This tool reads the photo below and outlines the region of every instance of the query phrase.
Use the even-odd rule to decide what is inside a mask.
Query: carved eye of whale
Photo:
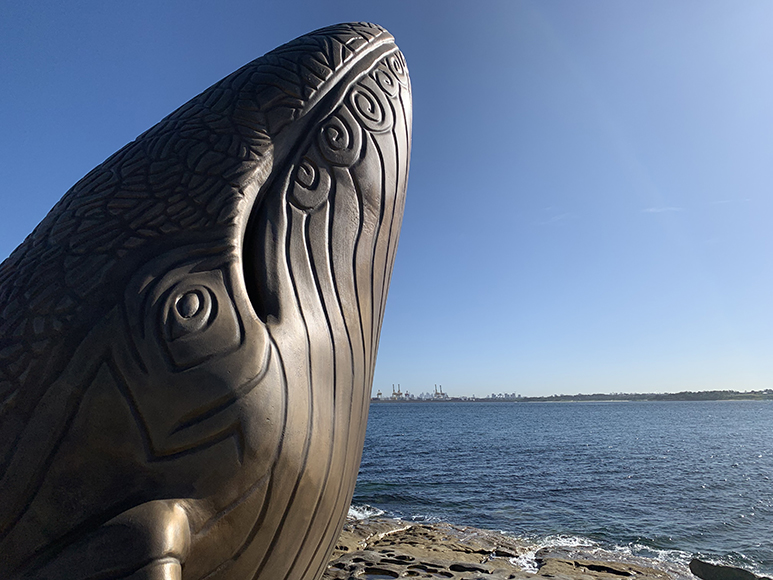
[[[143,336],[150,336],[156,341],[158,348],[166,354],[169,363],[176,370],[193,367],[219,355],[235,350],[243,341],[244,330],[238,319],[232,294],[226,286],[223,271],[219,269],[201,272],[190,272],[195,264],[173,269],[164,277],[145,288],[137,297],[143,304],[145,312],[141,318],[147,322]]]
[[[173,340],[197,331],[201,330],[211,322],[213,313],[213,296],[206,286],[195,286],[182,291],[177,289],[170,298],[167,308],[167,314],[165,322],[168,329],[167,340]]]
[[[351,500],[359,465],[382,317],[402,218],[410,152],[411,94],[405,63],[390,34],[374,24],[356,23],[333,26],[305,35],[249,63],[191,100],[106,160],[76,184],[0,268],[0,562],[0,578],[275,580],[316,580],[324,569]]]

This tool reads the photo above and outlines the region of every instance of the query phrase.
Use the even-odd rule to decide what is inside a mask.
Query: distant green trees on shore
[[[712,401],[735,400],[773,400],[773,388],[764,390],[743,392],[730,390],[696,391],[684,391],[676,393],[628,393],[557,395],[534,397],[519,396],[515,393],[509,394],[493,394],[487,397],[451,397],[435,402],[582,402],[625,401]],[[391,399],[372,398],[373,402],[432,402],[433,399]]]
[[[710,401],[733,400],[773,400],[773,389],[745,392],[728,390],[700,391],[684,391],[676,393],[631,393],[556,395],[544,397],[521,397],[517,400],[522,402],[555,401],[654,401]]]

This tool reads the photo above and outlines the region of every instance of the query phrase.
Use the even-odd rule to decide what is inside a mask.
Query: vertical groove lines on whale
[[[394,247],[392,236],[395,214],[402,201],[397,194],[400,175],[401,157],[397,157],[393,166],[387,168],[383,147],[399,149],[396,133],[404,128],[398,123],[390,127],[391,132],[385,141],[360,127],[365,135],[357,165],[366,164],[366,174],[377,177],[377,182],[368,184],[377,194],[362,189],[364,178],[358,178],[359,167],[332,168],[329,198],[323,205],[305,214],[289,208],[284,214],[288,230],[302,231],[304,235],[290,238],[290,246],[285,246],[284,259],[290,270],[287,274],[294,287],[295,306],[299,308],[305,337],[303,348],[311,349],[311,344],[321,340],[330,346],[329,361],[333,374],[329,391],[324,384],[316,383],[310,393],[312,406],[308,420],[307,436],[316,436],[320,430],[327,435],[327,445],[321,453],[323,490],[334,463],[347,471],[354,441],[346,436],[347,450],[341,461],[336,459],[337,442],[342,438],[337,429],[337,408],[343,399],[341,370],[345,367],[338,362],[342,342],[335,337],[345,336],[350,358],[349,368],[355,371],[352,382],[346,381],[349,409],[362,408],[368,399],[367,394],[353,389],[358,372],[363,380],[372,377],[376,348],[375,340],[382,318],[384,284],[388,283],[388,268],[392,264]],[[355,309],[345,308],[344,291],[336,284],[340,276],[332,257],[331,233],[336,228],[335,217],[331,217],[331,204],[337,204],[348,191],[355,195],[359,218],[353,245],[351,268],[353,285],[351,295]],[[338,506],[352,494],[353,482],[337,490],[332,499],[318,492],[312,503],[305,506],[311,515],[292,515],[289,504],[280,525],[284,526],[290,517],[307,521],[306,539],[324,501]],[[324,564],[322,559],[330,549],[320,540],[314,547],[310,557],[301,557],[309,551],[302,542],[287,574],[291,574],[295,566],[305,564],[305,573]],[[319,460],[310,443],[305,449],[303,470],[297,474],[293,487],[294,493],[303,485],[309,460]],[[306,351],[307,369],[317,381],[320,376],[314,371],[319,353]],[[318,406],[331,404],[332,396],[333,412],[319,414]],[[336,514],[323,524],[329,530],[333,522],[340,523],[340,515]],[[384,102],[393,119],[401,119],[391,104]],[[351,341],[351,329],[357,329],[357,346]],[[324,335],[309,339],[311,328]],[[303,244],[291,245],[295,239],[304,240]],[[357,431],[360,435],[365,424],[359,423]],[[325,425],[319,422],[320,415],[327,418]],[[331,265],[330,278],[324,268]],[[321,243],[325,250],[316,250]]]
[[[339,278],[335,274],[332,243],[334,228],[334,219],[330,218],[328,228],[328,245],[331,253],[327,256],[328,266],[331,273],[331,293],[334,298],[338,316],[338,338],[335,342],[344,346],[337,351],[345,360],[336,368],[348,370],[348,375],[341,373],[341,377],[344,394],[350,394],[343,397],[337,392],[337,398],[342,398],[344,407],[338,415],[343,422],[343,432],[338,445],[343,447],[343,464],[341,469],[343,473],[348,473],[350,457],[348,449],[352,427],[350,420],[353,402],[352,394],[355,388],[356,370],[354,348],[350,331],[346,317],[339,287]],[[330,525],[336,511],[341,511],[341,502],[350,502],[347,486],[338,486],[338,492],[335,502],[336,507],[325,529],[330,531]],[[319,559],[320,550],[325,553],[324,543],[327,532],[317,543],[313,557],[307,565],[303,574],[307,574],[314,564],[314,558]],[[332,203],[342,203],[337,194],[338,185],[347,169],[334,167],[336,194]],[[342,212],[332,212],[341,221]]]
[[[311,249],[309,232],[313,220],[325,215],[324,209],[319,208],[315,211],[302,214],[293,211],[293,220],[300,221],[299,227],[304,235],[292,238],[302,243],[297,244],[296,252],[290,252],[297,258],[293,271],[297,273],[299,282],[296,288],[304,288],[309,292],[302,294],[296,293],[307,334],[308,362],[308,379],[310,410],[308,453],[314,462],[325,463],[323,479],[326,479],[330,466],[330,455],[335,434],[333,420],[330,425],[326,424],[330,417],[334,417],[334,408],[331,404],[332,387],[335,383],[335,344],[332,340],[329,317],[325,311],[324,301],[321,293],[318,270]],[[324,484],[313,486],[310,491],[313,495],[313,510],[306,506],[309,513],[300,517],[307,520],[302,540],[293,544],[294,555],[283,553],[292,563],[288,568],[286,577],[291,574],[304,547],[312,526]],[[307,483],[304,478],[305,472],[300,474],[295,489]],[[315,340],[310,340],[311,328],[317,329]],[[327,376],[328,369],[332,369],[332,376]],[[316,452],[312,452],[312,446],[317,447]],[[329,427],[331,433],[325,433]]]
[[[344,374],[340,377],[344,382],[345,389],[341,389],[343,394],[336,392],[336,404],[348,405],[348,408],[336,413],[333,424],[336,435],[331,446],[331,469],[333,464],[333,459],[338,458],[337,464],[341,464],[341,456],[343,456],[342,472],[347,473],[347,466],[349,455],[346,450],[350,437],[350,421],[345,420],[350,417],[354,387],[354,378],[352,373],[348,379]],[[331,237],[329,233],[327,248],[329,252],[327,256],[326,264],[331,273],[330,280],[331,292],[336,310],[337,325],[331,325],[331,332],[335,334],[338,327],[338,339],[334,340],[334,344],[340,344],[348,348],[349,370],[353,373],[353,362],[354,356],[350,337],[344,319],[344,314],[341,300],[336,288],[336,277],[333,272]],[[313,546],[313,552],[303,572],[304,577],[313,568],[318,566],[317,562],[321,555],[325,555],[324,537]],[[338,486],[338,492],[332,500],[335,507],[331,514],[338,512],[341,502],[341,493],[346,491],[346,486]],[[334,516],[329,517],[325,525],[325,530],[329,530]],[[342,173],[347,169],[335,167],[335,172]],[[328,226],[328,231],[332,232],[332,217]],[[343,426],[338,425],[339,417],[343,419]],[[334,179],[333,186],[337,188],[338,180]],[[326,483],[329,476],[329,470],[325,477]],[[339,434],[338,430],[343,430],[344,434]],[[338,355],[343,355],[338,348]],[[337,375],[336,383],[340,380]],[[334,196],[338,193],[336,188]]]
[[[293,256],[291,242],[298,239],[298,230],[303,231],[293,218],[295,210],[286,203],[286,193],[282,193],[279,200],[281,218],[279,222],[284,228],[281,246],[276,253],[283,258],[278,268],[285,275],[288,288],[282,293],[285,298],[284,308],[290,308],[290,298],[293,311],[299,311],[302,328],[296,328],[295,337],[302,336],[299,342],[304,343],[306,352],[298,359],[305,361],[306,371],[300,381],[306,385],[292,384],[290,382],[299,378],[288,371],[288,367],[283,364],[283,370],[288,386],[288,413],[298,412],[299,408],[306,408],[305,434],[302,444],[300,458],[294,463],[299,466],[295,475],[290,477],[290,481],[279,481],[280,492],[289,489],[290,493],[284,504],[281,517],[272,530],[265,530],[271,538],[267,544],[253,577],[259,577],[273,555],[277,554],[277,546],[283,537],[281,533],[289,517],[302,478],[307,466],[312,428],[312,423],[311,376],[309,372],[310,361],[309,332],[303,315],[298,292],[299,286],[293,266]],[[294,408],[293,394],[297,391],[305,393],[305,403]],[[275,473],[282,473],[279,460],[274,467]],[[288,343],[292,346],[293,341],[284,336]]]
[[[399,181],[402,176],[400,169],[401,158],[398,153],[399,147],[397,140],[398,123],[392,125],[386,146],[392,144],[395,162],[392,173],[387,171],[386,158],[377,142],[378,137],[371,136],[378,154],[382,181],[380,185],[381,197],[379,224],[374,240],[372,262],[374,266],[371,279],[371,289],[380,288],[378,300],[371,294],[373,302],[372,320],[373,324],[373,334],[371,338],[371,356],[368,366],[372,377],[377,347],[377,338],[382,319],[385,295],[384,291],[389,281],[389,268],[393,262],[395,243],[392,235],[397,208],[403,200],[398,194]],[[344,497],[349,498],[354,486],[353,482],[349,485],[343,487]],[[383,259],[384,269],[381,273],[381,284],[377,284],[377,265],[382,263]],[[336,518],[332,517],[328,520],[328,527],[334,522],[339,526],[345,514]],[[392,108],[392,119],[404,120],[404,115],[400,115]],[[389,224],[385,223],[385,214],[389,214]],[[320,569],[326,561],[322,560],[317,564]],[[363,405],[370,397],[364,396]],[[407,124],[398,128],[407,130]],[[387,101],[386,106],[393,106]],[[388,174],[393,180],[387,179]],[[336,501],[340,501],[340,494]],[[348,459],[351,454],[346,454]]]
[[[324,385],[319,385],[315,392],[321,391],[324,398],[333,401],[328,417],[331,431],[328,441],[328,450],[325,470],[311,516],[311,522],[317,519],[321,504],[324,500],[323,491],[327,486],[337,446],[341,438],[338,432],[338,420],[342,413],[337,413],[337,406],[341,394],[337,388],[340,371],[337,361],[340,349],[336,346],[339,341],[334,338],[336,326],[332,320],[333,311],[338,304],[337,300],[330,301],[333,273],[326,268],[330,262],[329,257],[333,251],[328,233],[330,229],[328,225],[332,218],[330,211],[330,202],[328,199],[319,211],[306,215],[306,249],[317,292],[330,341],[332,374],[329,395]],[[303,549],[309,550],[307,540],[313,527],[310,524],[300,543],[299,552]],[[316,229],[316,235],[311,235],[313,221],[322,221]],[[330,195],[336,196],[336,182],[332,179]],[[291,576],[297,562],[296,560],[288,570],[287,577]],[[314,242],[322,246],[315,253]]]

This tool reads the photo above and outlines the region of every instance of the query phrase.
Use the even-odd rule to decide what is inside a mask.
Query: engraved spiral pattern
[[[394,77],[385,64],[383,64],[373,72],[373,77],[378,84],[379,88],[391,98],[396,98],[399,94],[399,87]]]
[[[393,72],[397,79],[403,87],[410,87],[410,83],[403,55],[401,53],[397,53],[390,56],[387,60],[389,68]]]
[[[350,94],[348,100],[354,115],[364,128],[372,132],[385,132],[392,129],[394,121],[392,109],[384,93],[372,78],[367,77],[358,82]]]
[[[298,208],[304,210],[311,210],[320,206],[327,198],[330,190],[331,182],[330,173],[325,167],[321,167],[315,160],[307,156],[302,159],[296,170],[294,183],[289,193],[290,201]]]
[[[334,165],[349,167],[357,160],[361,153],[362,141],[362,129],[347,108],[343,107],[324,124],[319,134],[318,145],[325,159]]]

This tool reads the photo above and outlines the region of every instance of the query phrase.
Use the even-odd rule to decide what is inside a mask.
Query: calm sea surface
[[[453,523],[503,531],[546,545],[593,545],[637,555],[684,562],[694,555],[772,575],[773,565],[773,402],[736,402],[522,403],[395,403],[371,405],[366,442],[353,505],[375,507],[392,517]]]

